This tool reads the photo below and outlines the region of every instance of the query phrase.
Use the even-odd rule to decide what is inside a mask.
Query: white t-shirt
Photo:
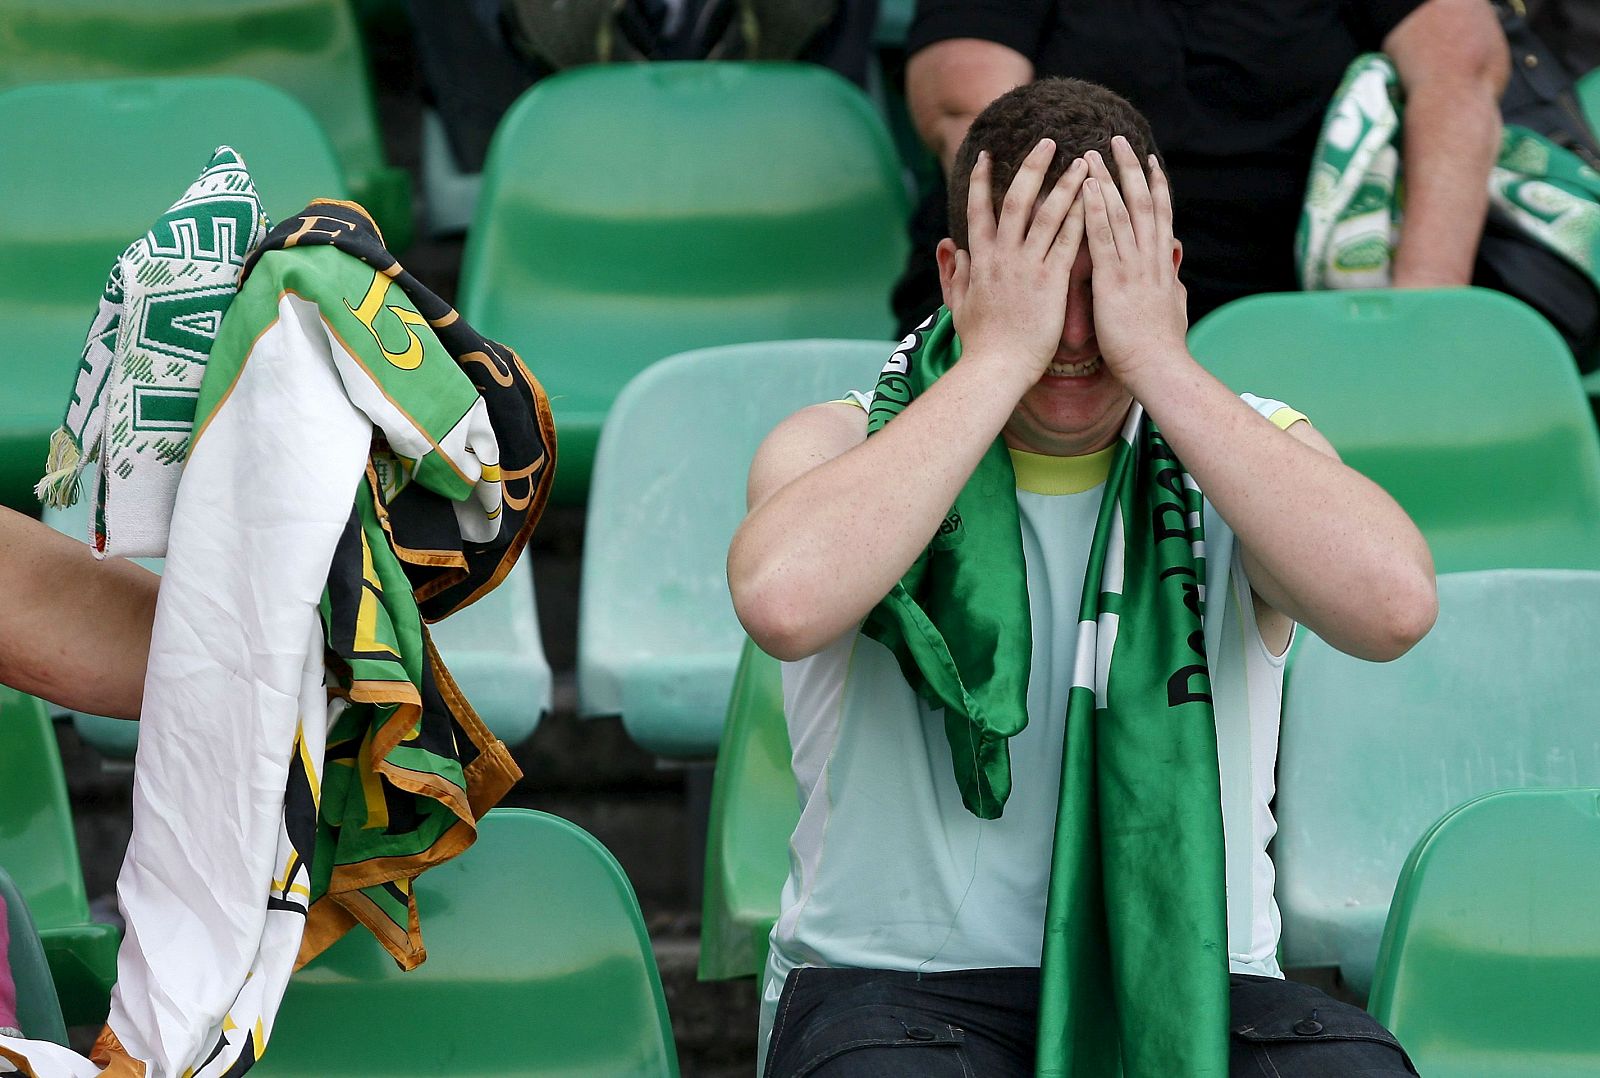
[[[783,666],[784,701],[802,810],[790,847],[790,865],[765,973],[760,1032],[762,1055],[785,977],[797,965],[926,971],[1039,966],[1068,698],[1072,683],[1083,578],[1112,450],[1082,458],[1054,458],[1013,452],[1032,622],[1033,647],[1026,727],[1009,741],[1013,788],[1000,819],[983,821],[962,806],[940,710],[932,709],[909,687],[887,647],[859,633],[849,634],[814,656]],[[1273,895],[1274,869],[1265,849],[1277,828],[1272,814],[1283,664],[1261,641],[1234,534],[1207,501],[1204,511],[1207,563],[1205,637],[1212,678],[1225,837],[1229,963],[1234,972],[1281,977],[1276,958],[1280,921]],[[1244,400],[1282,427],[1304,417],[1281,403],[1245,395]]]

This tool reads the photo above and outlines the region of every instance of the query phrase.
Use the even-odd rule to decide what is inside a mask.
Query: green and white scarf
[[[1315,153],[1296,241],[1296,258],[1302,286],[1309,290],[1388,287],[1392,279],[1392,265],[1404,200],[1400,155],[1396,147],[1403,120],[1400,82],[1392,60],[1380,53],[1368,53],[1354,59],[1330,105]],[[1489,175],[1489,200],[1516,228],[1568,260],[1600,289],[1600,175],[1571,152],[1524,126],[1506,124],[1498,157]]]
[[[267,235],[268,221],[246,165],[236,150],[219,146],[197,180],[114,263],[83,351],[62,425],[52,436],[46,473],[34,490],[44,504],[63,509],[79,501],[83,465],[98,458],[100,465],[92,497],[90,541],[98,556],[164,557],[172,508],[189,443],[202,376],[222,318],[234,298],[245,261]]]
[[[1161,1078],[1227,1074],[1228,997],[1223,837],[1215,729],[1202,625],[1205,573],[1201,494],[1137,403],[1121,431],[1097,522],[1083,588],[1074,686],[1071,690],[1045,930],[1037,1073],[1043,1078]],[[980,461],[929,547],[867,619],[862,632],[890,647],[910,684],[933,706],[942,708],[958,781],[967,808],[982,818],[1000,817],[1011,786],[1007,741],[1024,727],[1033,641],[1013,469],[1004,442],[997,439]],[[947,309],[904,341],[880,376],[868,423],[869,436],[897,416],[960,357],[960,344]]]

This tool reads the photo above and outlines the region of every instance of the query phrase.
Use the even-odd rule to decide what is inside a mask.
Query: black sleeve
[[[1365,51],[1381,50],[1384,40],[1393,29],[1426,0],[1349,0],[1346,5],[1349,24],[1354,31],[1358,45]]]
[[[917,0],[915,13],[905,41],[907,55],[940,41],[957,38],[975,38],[992,41],[1011,48],[1032,60],[1053,12],[1053,0]]]

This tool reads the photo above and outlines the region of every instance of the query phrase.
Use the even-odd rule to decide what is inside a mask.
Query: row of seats
[[[686,349],[743,341],[821,336],[886,338],[892,330],[887,295],[904,259],[906,195],[892,141],[868,97],[836,75],[804,64],[681,64],[589,67],[540,82],[513,106],[496,132],[464,258],[459,308],[478,329],[517,348],[549,392],[558,430],[557,503],[582,504],[601,424],[621,386],[651,362]],[[173,77],[37,84],[0,91],[0,242],[0,372],[9,392],[0,420],[0,503],[27,510],[50,430],[60,421],[85,331],[113,258],[180,193],[219,143],[230,143],[246,157],[274,221],[299,211],[311,198],[362,195],[348,164],[300,101],[265,83],[234,77]]]
[[[404,974],[371,935],[359,927],[293,976],[270,1033],[269,1050],[250,1073],[275,1078],[368,1074],[421,1078],[438,1075],[491,1074],[507,1078],[573,1076],[677,1078],[677,1057],[660,977],[633,889],[612,856],[586,832],[557,817],[525,809],[494,809],[480,821],[477,840],[467,852],[421,876],[414,888],[430,956],[417,970]],[[49,935],[38,915],[39,900],[0,869],[0,896],[6,899],[21,1029],[25,1036],[66,1044],[66,1031],[47,960]],[[0,843],[0,867],[17,851],[11,843]]]
[[[300,104],[330,144],[353,195],[373,213],[396,251],[408,245],[412,229],[410,181],[405,171],[385,161],[366,54],[357,17],[347,0],[142,0],[133,4],[104,0],[0,0],[0,90],[37,84],[87,80],[208,75],[243,77],[273,85]],[[142,167],[142,156],[127,158],[83,135],[90,153],[113,169]],[[230,130],[272,133],[274,126],[245,110],[233,116]],[[186,115],[174,112],[168,122],[181,129],[189,122]],[[206,156],[186,167],[197,173]],[[164,202],[148,211],[151,218],[165,206]],[[72,138],[79,133],[68,127],[63,137]],[[69,164],[81,155],[75,154],[58,163]]]
[[[1420,524],[1441,573],[1496,567],[1600,568],[1600,441],[1567,352],[1554,331],[1527,306],[1496,292],[1453,290],[1255,296],[1220,310],[1192,330],[1191,349],[1231,386],[1278,396],[1307,411],[1349,462],[1389,490]],[[693,760],[715,756],[742,638],[723,579],[725,551],[743,512],[744,477],[756,446],[781,417],[804,405],[870,386],[893,345],[879,341],[792,341],[703,349],[651,365],[621,392],[600,441],[587,520],[579,609],[578,696],[582,715],[619,715],[635,742],[661,757]],[[516,585],[439,627],[444,653],[496,730],[510,742],[524,735],[547,700],[548,673],[524,585]],[[518,650],[516,655],[480,651],[498,639]]]

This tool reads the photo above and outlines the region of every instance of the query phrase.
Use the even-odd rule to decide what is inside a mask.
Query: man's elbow
[[[826,643],[802,603],[776,589],[765,592],[757,589],[742,596],[737,588],[733,591],[735,611],[748,636],[763,652],[781,661],[796,661],[816,653]]]
[[[825,644],[815,624],[815,604],[797,592],[791,580],[775,567],[767,564],[749,565],[736,552],[729,559],[728,582],[735,613],[750,639],[767,654],[782,661],[794,661],[815,653]]]
[[[1436,579],[1430,569],[1396,573],[1396,579],[1390,582],[1379,602],[1378,616],[1371,628],[1360,657],[1376,662],[1388,662],[1400,658],[1425,637],[1437,620],[1438,608]]]

